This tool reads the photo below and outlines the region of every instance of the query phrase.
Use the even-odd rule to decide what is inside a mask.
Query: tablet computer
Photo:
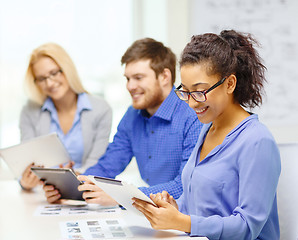
[[[156,205],[151,199],[135,186],[131,184],[129,184],[123,181],[114,179],[95,176],[89,175],[88,178],[105,192],[109,195],[120,204],[128,210],[137,214],[142,215],[137,209],[132,206],[133,201],[132,200],[133,197],[146,201],[156,206]]]
[[[83,183],[82,182],[78,180],[76,175],[73,171],[72,169],[56,168],[49,168],[31,167],[32,172],[38,176],[41,180],[45,181],[45,184],[54,185],[59,191],[61,195],[61,199],[83,200],[82,195],[83,192],[78,190],[78,186]]]
[[[51,134],[38,137],[28,140],[17,145],[2,149],[0,149],[0,155],[6,163],[13,174],[15,178],[19,178],[30,164],[34,162],[35,165],[47,167],[54,167],[67,162],[71,159],[70,158],[63,144],[58,137],[57,133],[51,133]]]

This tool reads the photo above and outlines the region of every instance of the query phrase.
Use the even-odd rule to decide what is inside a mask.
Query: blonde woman
[[[60,46],[54,43],[47,43],[36,48],[31,54],[25,80],[25,86],[30,98],[22,110],[20,119],[21,141],[29,139],[54,132],[56,132],[67,150],[74,165],[74,169],[80,173],[97,162],[98,158],[105,152],[108,142],[111,127],[112,113],[110,106],[103,99],[88,94],[81,82],[74,64],[67,52]],[[35,164],[33,162],[24,172],[20,181],[21,185],[24,189],[30,190],[38,184],[38,178],[31,172],[30,167]]]

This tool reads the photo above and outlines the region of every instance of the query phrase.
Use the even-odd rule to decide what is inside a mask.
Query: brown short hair
[[[121,64],[127,64],[136,61],[150,59],[150,66],[153,70],[157,76],[163,72],[165,68],[169,69],[171,71],[172,79],[172,85],[174,85],[176,72],[176,58],[175,54],[171,50],[171,49],[163,45],[163,43],[157,41],[151,38],[145,38],[136,41],[130,46],[124,54],[121,59]]]

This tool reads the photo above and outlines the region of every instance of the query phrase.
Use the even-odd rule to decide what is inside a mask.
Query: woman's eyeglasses
[[[60,69],[50,72],[48,76],[43,76],[35,78],[34,81],[39,84],[45,84],[47,80],[48,79],[55,80],[57,76],[58,77],[63,71]]]
[[[175,92],[179,98],[180,99],[184,101],[189,101],[189,97],[192,96],[193,99],[198,102],[205,102],[207,99],[206,94],[220,85],[225,81],[226,77],[225,77],[219,81],[208,89],[204,91],[195,91],[189,92],[181,90],[178,90],[183,86],[181,85],[179,86],[174,90]]]

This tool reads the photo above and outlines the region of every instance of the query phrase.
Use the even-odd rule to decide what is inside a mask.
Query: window
[[[111,0],[107,1],[91,0],[84,1],[78,0],[64,0],[40,1],[36,0],[18,1],[10,1],[0,0],[0,119],[0,148],[5,147],[19,143],[20,138],[18,125],[20,112],[27,99],[23,87],[23,81],[30,54],[33,49],[46,42],[55,42],[64,47],[74,61],[84,86],[90,93],[103,96],[109,103],[113,109],[113,124],[111,137],[113,137],[118,123],[130,103],[130,98],[125,87],[126,82],[120,62],[121,56],[133,41],[132,32],[132,0]],[[111,94],[112,91],[119,94]]]

